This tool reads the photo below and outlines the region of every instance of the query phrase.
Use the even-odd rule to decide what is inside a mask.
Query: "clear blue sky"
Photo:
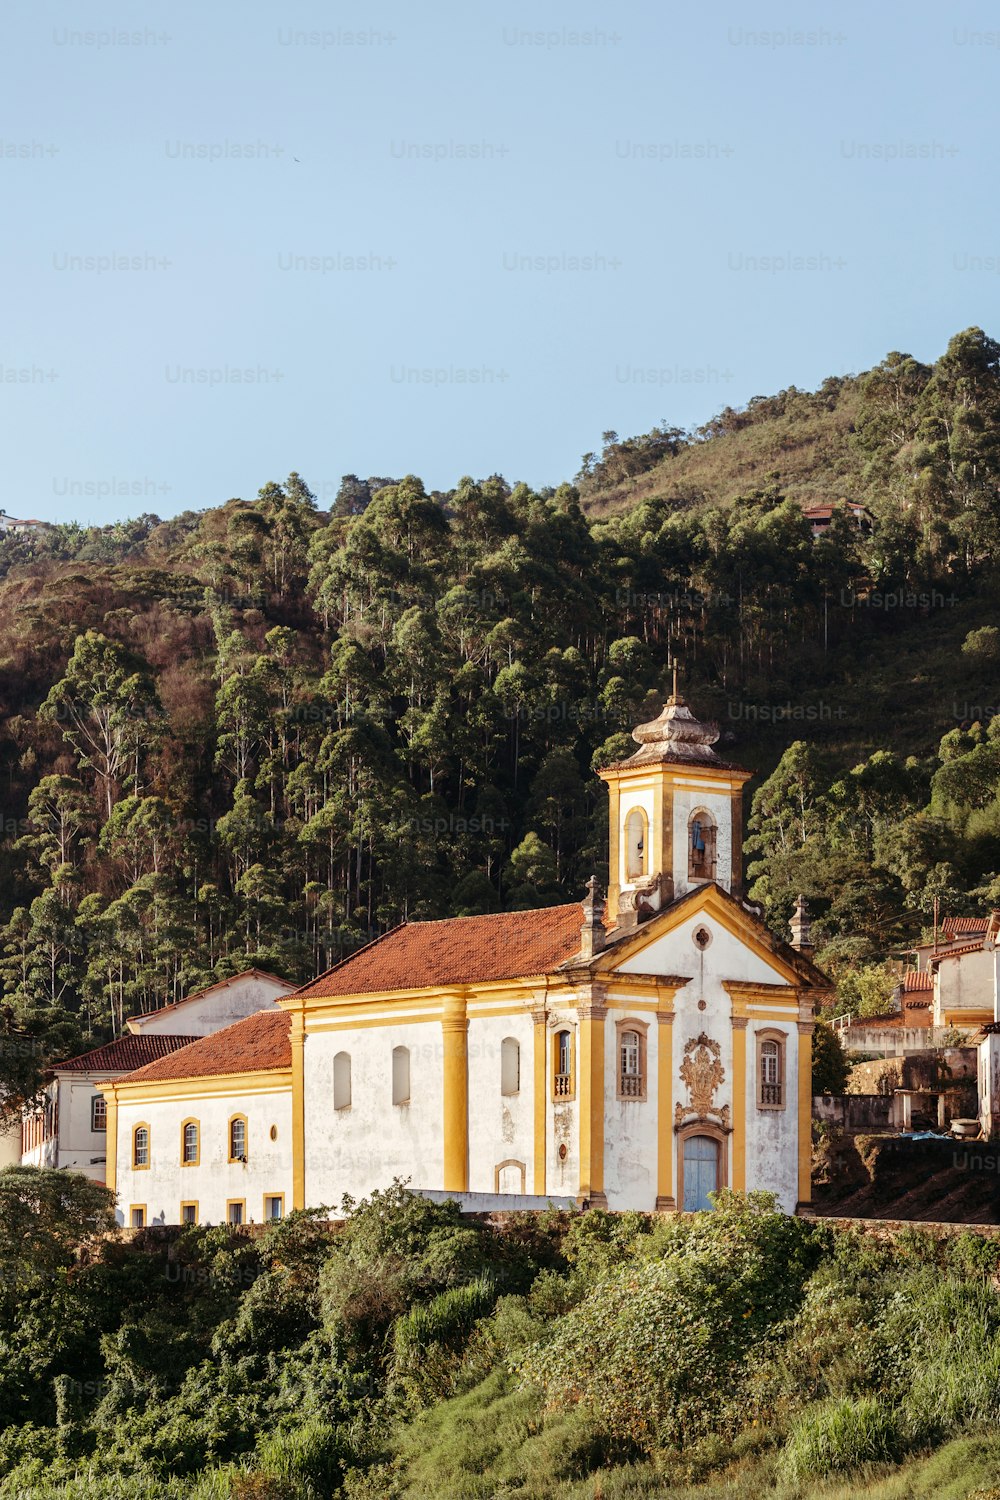
[[[11,514],[100,522],[150,509],[163,516],[218,503],[298,469],[328,506],[342,474],[420,474],[430,488],[497,471],[539,486],[569,478],[608,427],[632,435],[663,419],[684,427],[755,395],[869,367],[895,348],[932,360],[954,332],[975,323],[1000,336],[1000,209],[995,170],[1000,82],[1000,11],[986,5],[817,3],[793,6],[525,3],[337,4],[224,0],[10,0],[2,21],[1,184],[3,505]]]

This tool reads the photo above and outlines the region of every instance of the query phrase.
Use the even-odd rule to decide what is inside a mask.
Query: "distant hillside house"
[[[0,533],[7,532],[29,532],[39,530],[51,529],[50,524],[34,519],[16,519],[0,509]]]
[[[717,726],[700,723],[676,694],[657,719],[634,730],[638,751],[601,772],[611,799],[607,911],[591,889],[583,904],[401,925],[265,1010],[106,1083],[109,1173],[124,1224],[267,1221],[295,1208],[339,1205],[404,1177],[421,1190],[488,1195],[497,1204],[541,1206],[552,1196],[615,1209],[698,1209],[719,1186],[772,1190],[787,1211],[810,1198],[813,1015],[830,985],[811,962],[808,924],[800,903],[790,945],[777,940],[742,898],[742,790],[751,773],[716,756]]]
[[[846,515],[862,529],[870,530],[873,518],[864,506],[856,502],[841,500],[835,503],[819,503],[803,508],[803,515],[809,521],[814,541],[829,530],[835,515],[839,512]]]
[[[106,1099],[97,1084],[129,1075],[186,1047],[196,1039],[232,1025],[236,1021],[274,1008],[278,998],[293,991],[294,985],[262,970],[251,969],[192,994],[182,1001],[127,1020],[127,1036],[49,1068],[42,1096],[22,1112],[19,1159],[21,1164],[78,1170],[97,1181],[106,1182],[107,1130]]]

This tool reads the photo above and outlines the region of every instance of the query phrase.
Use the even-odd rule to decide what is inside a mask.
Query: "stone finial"
[[[791,946],[800,952],[807,955],[813,952],[814,946],[811,939],[811,924],[804,896],[800,893],[797,898],[794,912],[790,922],[791,932]]]
[[[604,949],[606,935],[603,922],[604,902],[598,895],[598,886],[596,876],[592,874],[587,883],[587,896],[583,903],[584,920],[581,930],[581,954],[586,959],[592,958]]]
[[[658,718],[637,726],[632,732],[632,737],[642,748],[632,757],[633,762],[678,760],[699,763],[719,764],[713,747],[721,735],[718,723],[698,721],[680,694],[671,694]]]

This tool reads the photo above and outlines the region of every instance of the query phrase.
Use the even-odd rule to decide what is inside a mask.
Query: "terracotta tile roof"
[[[580,903],[526,911],[409,923],[391,930],[295,993],[307,997],[328,997],[427,988],[446,984],[486,982],[548,973],[580,950],[583,915]]]
[[[946,919],[941,924],[943,932],[948,935],[986,932],[989,918],[982,916],[974,917],[958,917]]]
[[[241,979],[255,977],[271,980],[283,986],[289,992],[296,987],[289,981],[268,971],[252,968],[219,980],[186,996],[182,1000],[159,1007],[152,1011],[142,1012],[128,1018],[126,1024],[130,1021],[143,1022],[177,1010],[217,990],[221,990]]]
[[[936,951],[930,955],[931,961],[936,963],[945,959],[949,959],[973,952],[982,951],[985,942],[981,941],[957,945],[946,950]]]
[[[139,1036],[129,1034],[89,1052],[51,1065],[50,1072],[71,1071],[75,1072],[98,1071],[106,1075],[116,1072],[131,1072],[164,1057],[191,1043],[191,1037],[166,1034]]]
[[[187,1045],[169,1055],[140,1068],[128,1077],[127,1082],[149,1082],[285,1069],[291,1067],[291,1051],[289,1037],[291,1018],[286,1012],[276,1010],[259,1012],[217,1032],[196,1040],[186,1039]]]
[[[933,976],[928,972],[911,971],[904,976],[903,987],[905,993],[920,991],[933,991]]]

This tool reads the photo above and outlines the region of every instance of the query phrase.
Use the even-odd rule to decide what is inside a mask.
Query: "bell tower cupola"
[[[676,688],[658,718],[634,728],[633,737],[640,747],[631,757],[598,772],[609,788],[610,865],[608,887],[608,913],[622,928],[631,926],[698,885],[714,881],[734,895],[742,896],[742,788],[753,773],[721,759],[713,748],[719,737],[719,725],[697,720]]]

